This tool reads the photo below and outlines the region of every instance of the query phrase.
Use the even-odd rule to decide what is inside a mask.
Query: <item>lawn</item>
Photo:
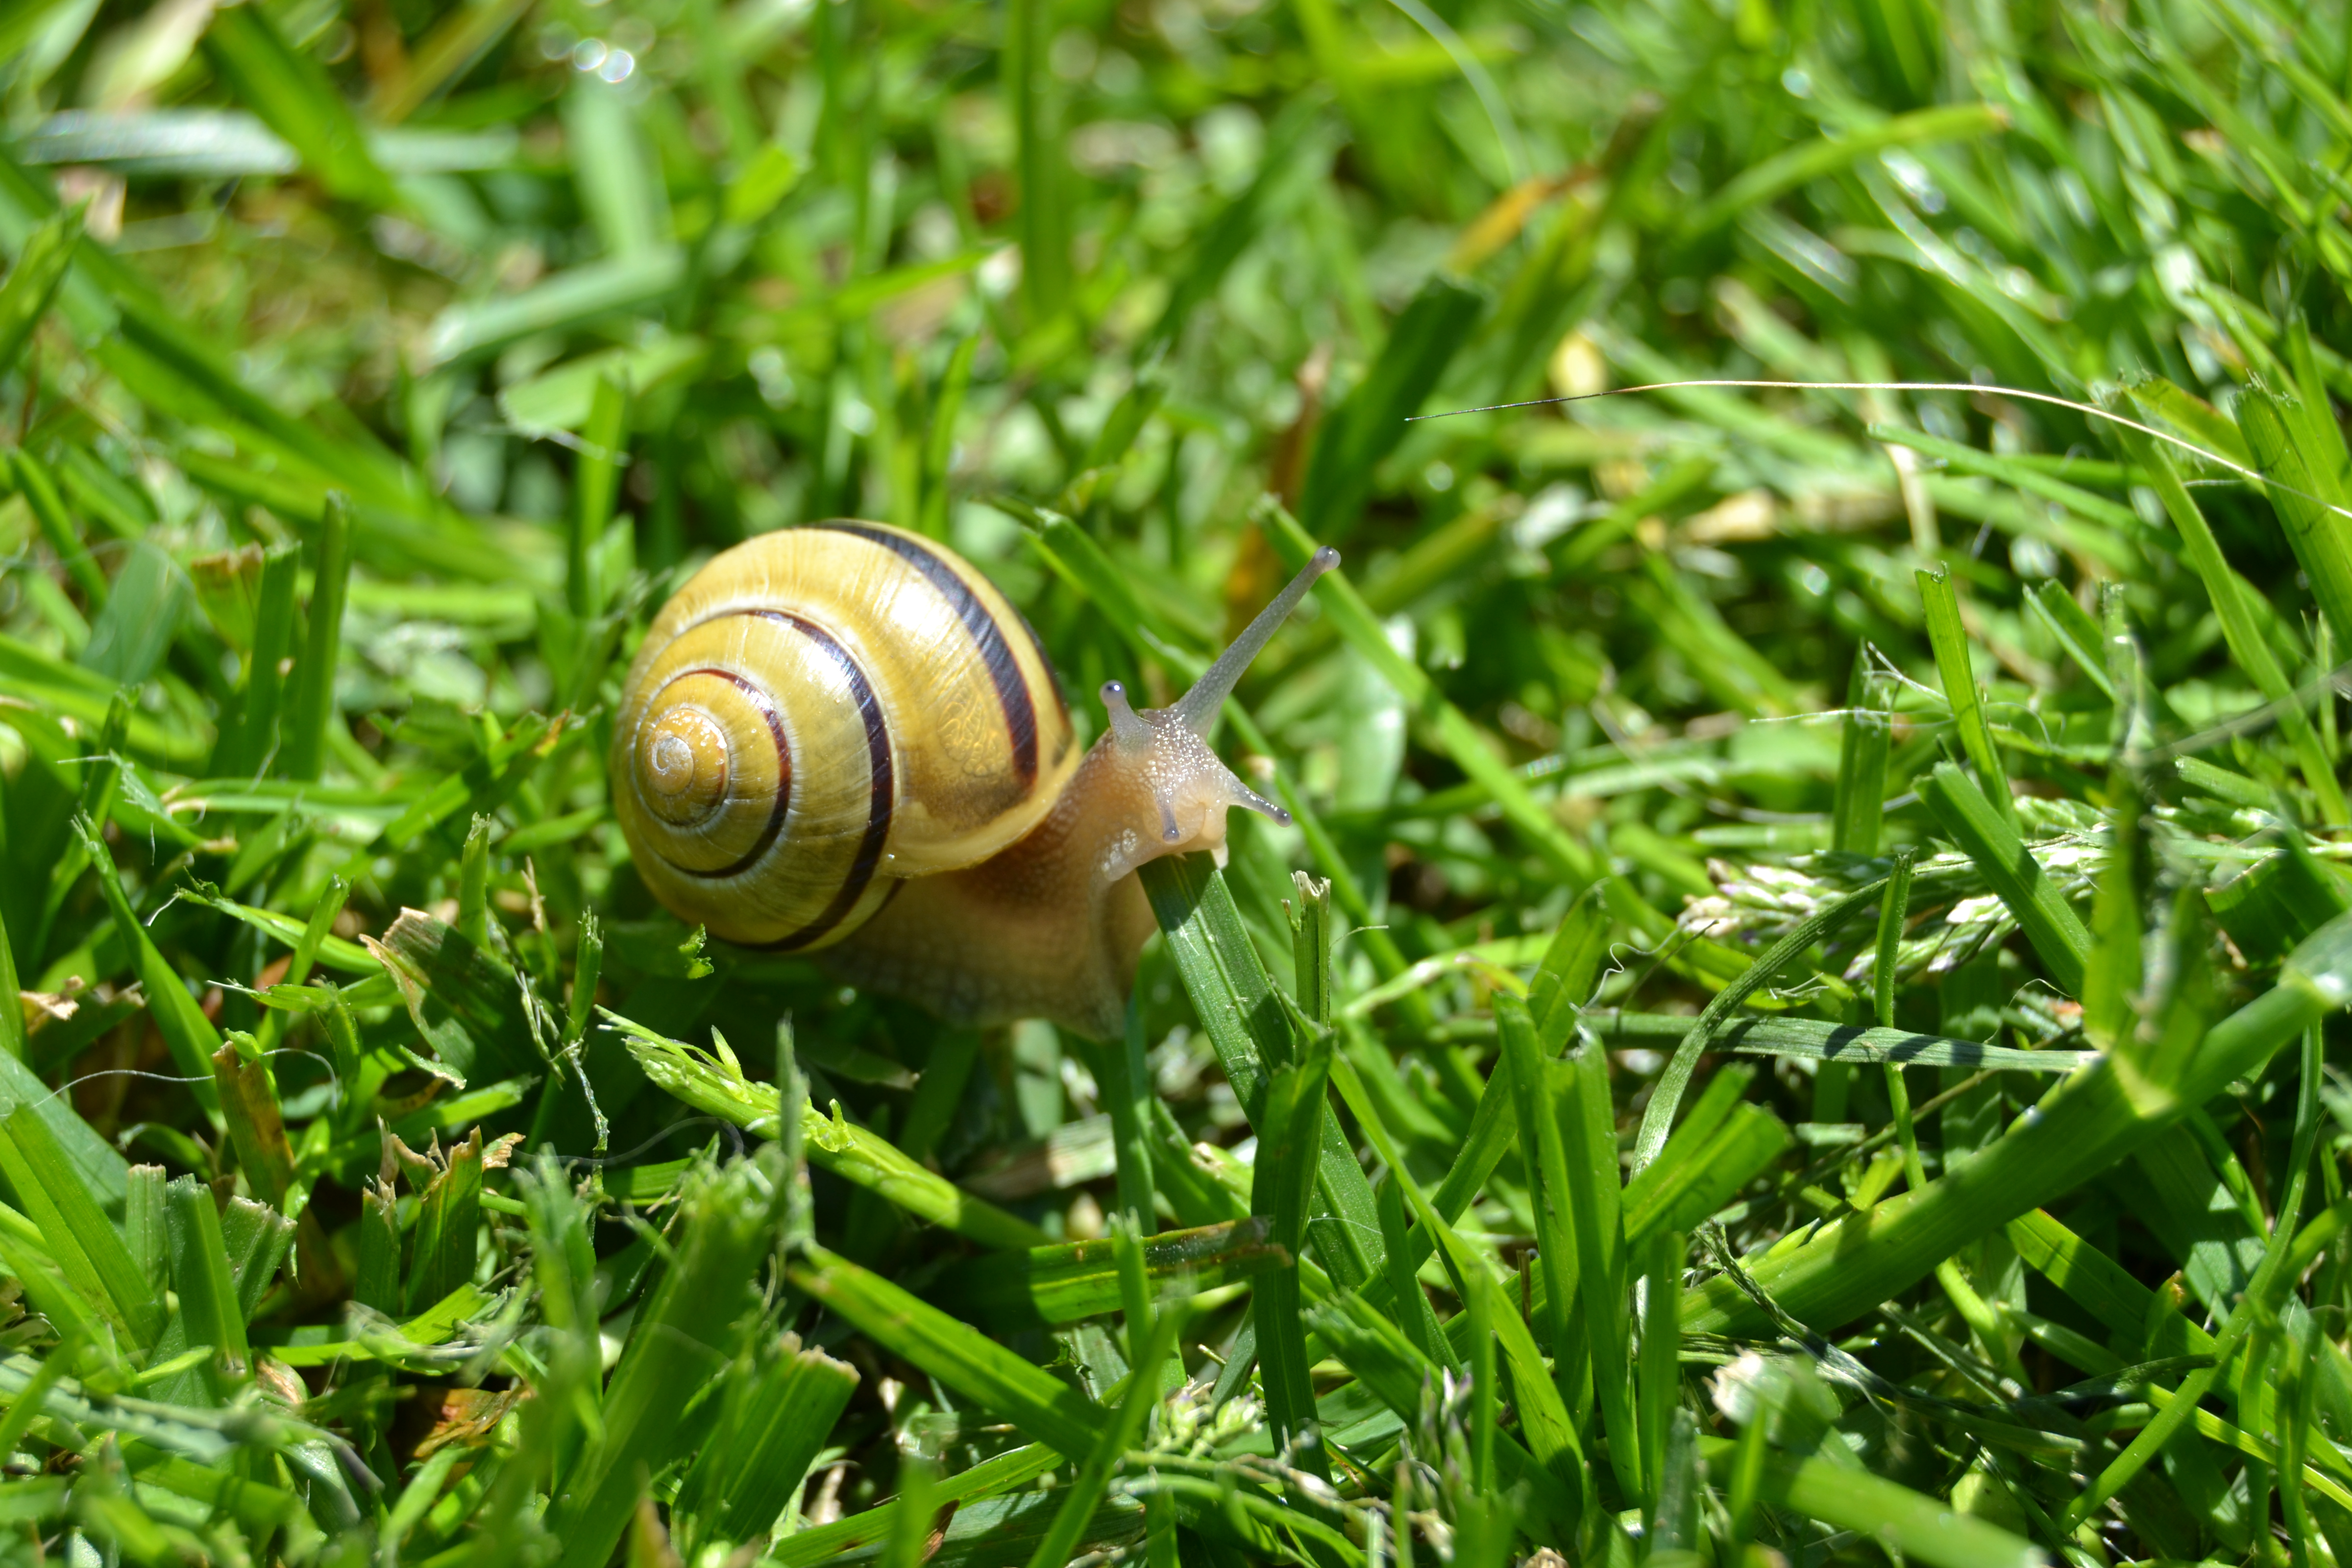
[[[2339,0],[15,0],[0,27],[0,1561],[589,1568],[1585,1565],[2352,1568],[2352,839],[2342,732],[2352,573],[2352,10]],[[1233,812],[1226,856],[1162,856],[1137,873],[1153,922],[1119,1028],[949,1023],[800,949],[736,945],[656,897],[621,711],[647,625],[716,553],[826,518],[872,519],[969,560],[1051,657],[1078,745],[1106,732],[1105,681],[1166,706],[1321,544],[1342,554],[1201,729],[1275,816]],[[792,789],[916,765],[908,730],[793,761]],[[1013,695],[996,667],[890,710],[926,732]]]

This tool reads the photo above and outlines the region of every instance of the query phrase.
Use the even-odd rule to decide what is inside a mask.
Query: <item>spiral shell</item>
[[[628,673],[614,731],[614,813],[645,881],[665,905],[732,943],[790,950],[824,947],[858,928],[904,880],[974,865],[1024,837],[1050,811],[1079,760],[1068,713],[1045,656],[1018,613],[967,563],[940,544],[884,524],[839,521],[762,535],[715,557],[672,598],[654,622]]]

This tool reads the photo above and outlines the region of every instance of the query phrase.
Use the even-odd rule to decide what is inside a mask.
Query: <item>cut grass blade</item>
[[[1580,1307],[1589,1342],[1595,1394],[1608,1437],[1611,1468],[1624,1495],[1638,1500],[1648,1496],[1632,1384],[1633,1339],[1629,1320],[1628,1250],[1622,1222],[1622,1198],[1607,1057],[1598,1045],[1588,1045],[1565,1061],[1549,1066],[1546,1088],[1551,1113],[1559,1124],[1574,1226]]]
[[[1109,1240],[1087,1240],[993,1255],[961,1263],[944,1275],[934,1290],[940,1300],[955,1303],[958,1312],[999,1331],[1066,1325],[1122,1309],[1127,1304],[1115,1249]],[[1140,1241],[1140,1261],[1145,1279],[1161,1286],[1181,1280],[1191,1292],[1206,1290],[1279,1267],[1285,1255],[1273,1241],[1269,1218],[1255,1216],[1188,1230],[1163,1232]]]
[[[1266,1084],[1263,1124],[1254,1171],[1253,1210],[1270,1218],[1270,1239],[1292,1261],[1270,1270],[1252,1283],[1251,1302],[1265,1407],[1280,1448],[1309,1471],[1328,1479],[1329,1464],[1316,1426],[1316,1406],[1300,1314],[1300,1287],[1296,1260],[1303,1250],[1309,1203],[1316,1187],[1323,1127],[1328,1116],[1326,1093],[1331,1050],[1327,1038],[1274,1071]]]
[[[224,5],[214,13],[203,42],[206,58],[239,99],[302,157],[307,167],[338,197],[377,208],[400,205],[390,177],[376,164],[356,119],[322,67],[288,42],[268,12],[254,5]]]

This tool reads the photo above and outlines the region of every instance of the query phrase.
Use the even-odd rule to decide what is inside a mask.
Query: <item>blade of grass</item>
[[[1547,1070],[1547,1100],[1560,1129],[1574,1226],[1580,1296],[1598,1405],[1608,1438],[1611,1467],[1624,1495],[1638,1500],[1648,1496],[1632,1384],[1633,1365],[1627,1300],[1627,1249],[1623,1228],[1616,1131],[1605,1051],[1591,1043]]]
[[[810,1162],[879,1195],[914,1215],[992,1247],[1024,1249],[1051,1244],[1048,1237],[1036,1226],[982,1199],[961,1191],[868,1130],[849,1123],[836,1112],[829,1117],[804,1103],[800,1128]],[[633,1057],[653,1084],[690,1106],[762,1136],[774,1137],[781,1101],[775,1085],[751,1081],[730,1052],[725,1058],[699,1052],[600,1007],[609,1025],[623,1034]]]
[[[351,563],[351,520],[348,501],[331,492],[310,545],[314,572],[305,644],[294,673],[295,686],[289,721],[279,752],[280,775],[295,780],[316,780],[322,774],[329,726],[334,722],[334,685]]]
[[[547,1521],[550,1537],[562,1543],[559,1568],[604,1568],[634,1510],[642,1478],[676,1454],[688,1402],[731,1363],[746,1320],[761,1304],[754,1276],[772,1244],[777,1171],[742,1161],[692,1181],[682,1203],[683,1229],[670,1267],[643,1309],[603,1399],[600,1426],[559,1483]]]
[[[2013,815],[2003,816],[1993,801],[1953,763],[1941,763],[1918,784],[1919,793],[1940,827],[1967,854],[2021,926],[2055,985],[2069,997],[2082,994],[2092,938],[2079,918],[2055,888],[2016,831]]]
[[[1114,1247],[1099,1238],[996,1254],[960,1263],[941,1277],[937,1294],[957,1303],[959,1312],[998,1331],[1066,1325],[1117,1310],[1125,1304]],[[1163,1232],[1141,1240],[1141,1263],[1148,1281],[1182,1281],[1193,1291],[1206,1290],[1277,1268],[1282,1256],[1271,1240],[1271,1221],[1263,1215],[1185,1230]]]
[[[1163,857],[1144,864],[1139,873],[1189,995],[1245,1115],[1258,1127],[1270,1072],[1291,1058],[1291,1026],[1222,877],[1205,856]],[[1360,1284],[1379,1272],[1377,1207],[1368,1181],[1336,1119],[1327,1110],[1323,1116],[1315,1190],[1321,1210],[1341,1222],[1317,1234],[1337,1234],[1337,1257],[1321,1259],[1343,1284]]]
[[[72,263],[85,225],[81,209],[58,214],[37,226],[23,242],[5,285],[0,285],[0,370],[14,369],[37,327],[47,311]]]
[[[2293,750],[2326,821],[2336,824],[2352,818],[2330,760],[2322,749],[2302,704],[2295,700],[2273,652],[2258,627],[2248,585],[2229,565],[2203,514],[2182,484],[2169,457],[2155,441],[2126,426],[2118,426],[2119,437],[2132,452],[2180,535],[2184,556],[2204,584],[2232,658],[2270,703],[2278,705],[2276,721]]]
[[[2004,822],[2014,831],[2019,818],[2009,791],[2008,777],[1992,736],[1969,658],[1967,637],[1948,568],[1916,573],[1927,632],[1941,681],[1965,754],[1976,769],[1984,793]]]
[[[1634,1142],[1633,1173],[1637,1175],[1655,1159],[1667,1140],[1680,1100],[1699,1058],[1727,1016],[1759,988],[1771,982],[1799,955],[1841,926],[1853,913],[1879,895],[1888,879],[1881,879],[1843,897],[1801,922],[1711,999],[1678,1045],[1660,1075],[1646,1108]]]
[[[1424,672],[1397,651],[1356,589],[1339,573],[1328,573],[1318,584],[1314,595],[1355,654],[1373,666],[1415,715],[1430,725],[1444,750],[1472,778],[1486,789],[1511,825],[1578,889],[1600,880],[1605,868],[1589,848],[1571,838],[1460,710],[1445,700]],[[1251,515],[1291,570],[1302,567],[1318,544],[1272,498],[1262,498]],[[1644,938],[1663,935],[1666,922],[1620,879],[1607,878],[1605,895],[1612,912]]]
[[[696,1515],[710,1533],[730,1541],[748,1541],[774,1523],[797,1495],[810,1466],[827,1443],[860,1380],[855,1368],[814,1347],[803,1347],[796,1336],[785,1333],[773,1343],[751,1374],[731,1381],[719,1421],[679,1485],[677,1509]]]
[[[1483,292],[1441,272],[1426,280],[1399,315],[1364,378],[1323,420],[1299,494],[1298,522],[1307,535],[1327,543],[1342,543],[1352,531],[1372,488],[1376,467],[1401,439],[1405,420],[1420,409],[1457,353],[1467,344],[1486,302]]]
[[[877,1342],[1066,1458],[1083,1462],[1110,1418],[1075,1389],[891,1282],[814,1245],[804,1259],[787,1269],[793,1284]]]
[[[1858,650],[1848,690],[1832,811],[1832,848],[1867,857],[1877,853],[1885,792],[1885,776],[1891,736],[1891,720],[1881,688],[1871,679],[1867,650]]]
[[[2306,455],[2306,445],[2320,435],[2296,402],[2256,384],[2242,392],[2233,411],[2257,468],[2273,482],[2266,493],[2311,588],[2313,596],[2339,640],[2352,636],[2352,538],[2347,538],[2347,523],[2330,508],[2341,504],[2341,487]]]
[[[213,1085],[212,1059],[223,1043],[217,1031],[136,918],[116,876],[112,858],[84,819],[75,825],[121,942],[132,956],[133,965],[147,995],[150,1014],[163,1036],[182,1077],[192,1080],[186,1087],[218,1129],[222,1123],[218,1096]]]
[[[1799,1459],[1767,1457],[1755,1474],[1758,1500],[1839,1529],[1853,1530],[1885,1541],[1907,1557],[1940,1568],[2037,1568],[2046,1561],[2041,1550],[1992,1523],[1955,1510],[1947,1500],[1927,1497],[1890,1481],[1820,1458]],[[1700,1452],[1712,1470],[1734,1464],[1737,1444],[1733,1439],[1700,1438]]]
[[[167,1228],[172,1279],[189,1345],[211,1346],[214,1354],[199,1368],[199,1378],[214,1405],[225,1404],[251,1373],[251,1352],[213,1194],[208,1186],[187,1175],[172,1182],[167,1195]]]
[[[1029,1568],[1058,1568],[1072,1558],[1107,1489],[1113,1472],[1124,1459],[1141,1431],[1147,1414],[1160,1400],[1159,1380],[1140,1375],[1131,1378],[1116,1412],[1104,1425],[1064,1493],[1050,1527],[1029,1558]],[[1140,1345],[1135,1365],[1140,1369],[1162,1364],[1174,1350],[1183,1315],[1176,1311],[1160,1312]]]
[[[1938,106],[1848,128],[1843,134],[1808,142],[1752,164],[1682,219],[1678,234],[1683,241],[1696,240],[1752,206],[1759,206],[1811,182],[1831,177],[1887,149],[1939,142],[1969,142],[2004,132],[2010,121],[1999,105],[1970,104]]]
[[[289,44],[265,8],[242,3],[215,9],[203,40],[206,58],[234,93],[291,147],[331,194],[342,199],[379,208],[399,205],[399,197],[390,179],[376,163],[356,118],[321,65]]]
[[[1900,1029],[1861,1028],[1813,1019],[1767,1016],[1737,1018],[1723,1026],[1714,1037],[1713,1049],[1742,1054],[1846,1061],[1857,1065],[1892,1061],[1912,1066],[2068,1074],[2095,1064],[2100,1054],[2095,1051],[2052,1049],[2026,1050]],[[1586,1026],[1606,1043],[1633,1045],[1678,1041],[1687,1034],[1691,1019],[1682,1015],[1643,1014],[1596,1008],[1586,1013]]]
[[[135,1344],[153,1345],[164,1326],[164,1305],[77,1167],[66,1156],[43,1118],[22,1103],[0,1119],[0,1171],[22,1207],[37,1226],[44,1247],[72,1284],[97,1308],[130,1331]]]
[[[2206,1031],[2186,1061],[2157,1079],[2111,1058],[2061,1083],[2013,1130],[1953,1165],[1940,1179],[1839,1220],[1809,1237],[1807,1244],[1749,1262],[1752,1276],[1790,1313],[1809,1323],[1833,1327],[1897,1293],[1967,1242],[2062,1194],[2144,1143],[2235,1079],[2260,1067],[2308,1025],[2352,999],[2352,917],[2346,917],[2308,939],[2290,960],[2278,984]],[[1751,1320],[1752,1306],[1731,1282],[1717,1277],[1686,1293],[1682,1313],[1688,1330],[1712,1333]]]
[[[1296,1261],[1303,1251],[1309,1202],[1316,1188],[1322,1127],[1328,1114],[1325,1095],[1331,1055],[1328,1038],[1274,1071],[1265,1084],[1263,1127],[1254,1170],[1253,1211],[1271,1218],[1270,1239],[1291,1259],[1253,1280],[1251,1302],[1265,1409],[1279,1448],[1307,1471],[1329,1479],[1329,1465],[1316,1422],[1316,1406],[1300,1314],[1300,1286]]]

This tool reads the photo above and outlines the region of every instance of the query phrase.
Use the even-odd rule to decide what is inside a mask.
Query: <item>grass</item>
[[[2352,1563],[2352,1207],[2343,1180],[2352,901],[2338,669],[2352,632],[2352,11],[2268,3],[1332,0],[261,0],[215,8],[25,0],[0,23],[0,1552],[10,1561],[750,1568],[1423,1563],[1762,1568]],[[1075,698],[1110,678],[1165,703],[1319,542],[1347,557],[1243,685],[1219,742],[1295,818],[1236,817],[1230,861],[1157,861],[1142,876],[1158,921],[1122,1039],[951,1028],[789,959],[710,943],[653,904],[608,814],[610,712],[640,628],[700,560],[749,534],[845,513],[951,540],[1024,607]]]

